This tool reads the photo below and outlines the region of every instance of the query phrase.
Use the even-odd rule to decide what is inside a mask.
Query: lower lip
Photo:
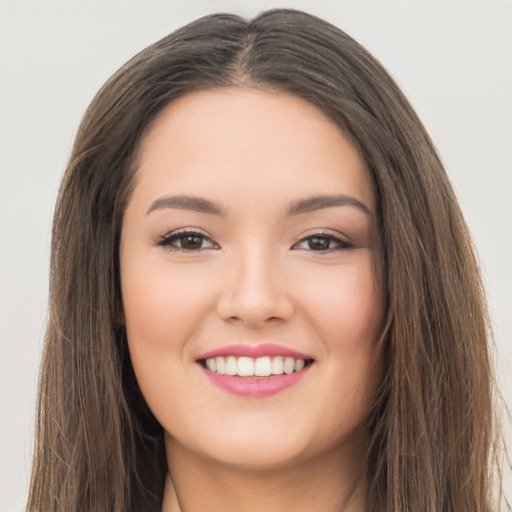
[[[232,394],[247,397],[261,398],[273,395],[298,383],[305,375],[314,364],[310,364],[300,371],[292,373],[266,377],[245,377],[225,375],[218,374],[201,367],[210,381],[220,388]]]

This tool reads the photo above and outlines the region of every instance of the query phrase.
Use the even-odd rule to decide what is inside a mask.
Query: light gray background
[[[407,0],[269,1],[41,0],[0,0],[0,342],[0,511],[22,511],[26,497],[33,436],[33,413],[39,360],[46,314],[51,216],[57,189],[81,115],[97,89],[118,67],[139,50],[194,18],[216,11],[228,11],[252,17],[265,8],[289,6],[305,10],[333,22],[365,45],[398,80],[429,130],[445,162],[478,247],[492,308],[497,340],[500,382],[508,403],[512,403],[512,73],[512,0]]]

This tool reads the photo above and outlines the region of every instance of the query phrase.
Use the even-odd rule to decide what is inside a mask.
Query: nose
[[[229,269],[226,274],[221,295],[218,300],[217,311],[221,318],[231,323],[240,323],[251,328],[258,328],[273,323],[282,323],[290,319],[293,313],[293,303],[286,285],[286,279],[282,267],[283,263],[277,256],[261,251],[241,250],[229,263]]]

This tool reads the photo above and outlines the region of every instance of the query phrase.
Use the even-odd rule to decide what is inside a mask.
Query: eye
[[[302,238],[292,246],[292,249],[310,250],[319,252],[324,251],[324,252],[348,249],[353,248],[353,244],[334,235],[329,233],[317,233],[309,235]]]
[[[180,231],[178,232],[172,232],[165,235],[156,241],[156,244],[161,247],[164,247],[170,250],[179,251],[195,251],[195,252],[207,249],[218,249],[219,247],[212,239],[202,233],[195,231]]]

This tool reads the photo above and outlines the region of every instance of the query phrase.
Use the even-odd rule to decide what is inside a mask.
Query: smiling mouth
[[[314,362],[314,359],[302,359],[290,357],[278,356],[271,357],[269,356],[254,358],[243,356],[219,356],[200,360],[199,362],[203,367],[214,374],[250,378],[276,377],[282,375],[289,375],[299,372]]]

